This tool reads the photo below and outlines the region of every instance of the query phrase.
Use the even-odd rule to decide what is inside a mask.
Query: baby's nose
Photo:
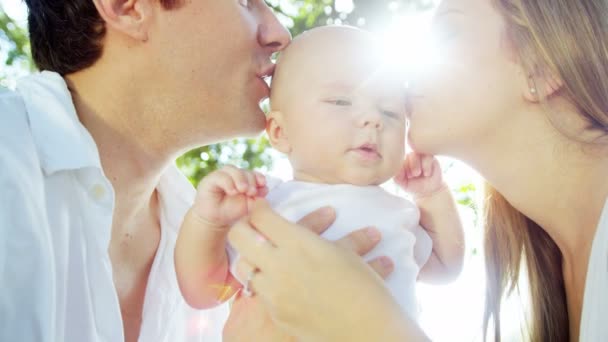
[[[377,129],[381,129],[383,126],[382,118],[381,114],[380,114],[375,111],[370,111],[363,115],[360,120],[360,125],[363,127],[371,127]]]

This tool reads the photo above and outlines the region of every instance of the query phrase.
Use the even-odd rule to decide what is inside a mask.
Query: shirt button
[[[105,187],[101,184],[96,184],[91,188],[90,192],[92,196],[95,200],[101,200],[105,197],[106,191]]]

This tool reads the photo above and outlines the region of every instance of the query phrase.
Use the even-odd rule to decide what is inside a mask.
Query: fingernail
[[[334,209],[330,207],[325,207],[320,210],[320,215],[327,218],[328,217],[330,217],[334,215]]]
[[[381,235],[380,231],[376,228],[372,228],[374,227],[370,228],[367,228],[366,230],[366,234],[373,242],[377,242],[381,240]]]
[[[394,266],[392,260],[388,257],[381,257],[379,260],[382,267],[388,270],[392,269]]]

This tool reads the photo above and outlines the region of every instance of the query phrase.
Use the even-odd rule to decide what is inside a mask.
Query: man
[[[187,149],[235,137],[259,134],[266,122],[258,103],[269,94],[263,79],[273,73],[270,56],[289,43],[289,35],[262,0],[76,0],[70,1],[28,0],[30,37],[35,62],[43,72],[18,82],[17,91],[0,96],[0,159],[3,167],[0,171],[0,277],[3,285],[0,294],[0,341],[177,341],[204,336],[211,340],[219,336],[227,314],[227,306],[206,313],[188,309],[178,292],[173,267],[173,251],[177,230],[195,192],[171,163]]]
[[[190,148],[235,137],[256,135],[265,127],[265,117],[258,104],[270,92],[263,79],[274,72],[269,56],[287,46],[290,37],[263,0],[27,0],[32,53],[41,72],[19,81],[16,91],[0,94],[0,186],[0,281],[0,341],[218,341],[229,309],[225,306],[209,311],[196,311],[188,308],[178,290],[172,255],[178,228],[195,195],[194,190],[172,165],[175,158]],[[366,244],[363,232],[347,238],[347,245]]]

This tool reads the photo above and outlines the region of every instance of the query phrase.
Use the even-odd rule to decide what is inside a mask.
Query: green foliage
[[[335,23],[359,26],[372,31],[376,31],[384,27],[389,19],[401,14],[429,9],[434,5],[436,0],[353,0],[353,8],[342,8],[336,4],[335,0],[293,0],[289,1],[273,0],[267,0],[267,3],[278,13],[291,19],[290,30],[294,36],[308,29],[318,26]]]
[[[261,170],[267,171],[272,164],[272,158],[268,152],[269,142],[264,136],[258,139],[236,139],[232,141],[224,143],[200,147],[190,151],[178,158],[176,162],[181,171],[187,176],[193,185],[197,186],[199,181],[210,172],[217,169],[226,164],[231,164],[243,168]]]
[[[1,65],[13,66],[19,62],[21,62],[21,66],[30,69],[32,64],[31,61],[29,39],[26,30],[20,26],[4,12],[3,8],[0,5],[0,39],[2,44],[8,46],[8,50]],[[3,75],[0,71],[0,79]]]

